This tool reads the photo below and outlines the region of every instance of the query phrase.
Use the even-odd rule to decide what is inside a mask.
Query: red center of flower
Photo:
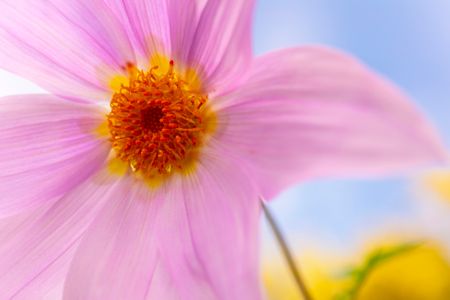
[[[208,109],[206,105],[208,99],[205,95],[192,91],[187,83],[180,78],[174,70],[174,65],[172,61],[166,74],[160,74],[157,67],[153,67],[147,72],[129,66],[130,74],[129,84],[123,85],[119,92],[114,94],[110,103],[111,111],[108,117],[108,123],[111,135],[112,144],[118,158],[128,163],[133,171],[140,172],[147,177],[152,177],[169,174],[175,170],[181,170],[194,156],[197,149],[202,142],[206,130]]]
[[[162,111],[162,106],[158,105],[158,106],[154,105],[156,106],[151,106],[142,110],[141,113],[142,126],[146,129],[153,133],[161,131],[162,128],[163,130],[164,124],[160,120],[164,117],[164,113]]]

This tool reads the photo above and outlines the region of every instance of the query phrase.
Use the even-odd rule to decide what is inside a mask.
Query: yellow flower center
[[[129,165],[131,170],[149,179],[165,176],[177,171],[183,171],[191,167],[197,156],[199,148],[204,143],[205,135],[214,119],[208,106],[208,96],[197,91],[174,70],[174,62],[170,61],[167,71],[160,71],[159,66],[155,66],[146,71],[139,70],[130,63],[127,67],[129,75],[128,84],[122,84],[121,88],[113,95],[110,105],[112,109],[107,118],[113,148],[118,158]]]

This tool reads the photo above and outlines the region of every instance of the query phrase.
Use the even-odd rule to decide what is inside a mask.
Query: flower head
[[[0,290],[3,297],[36,298],[61,287],[66,299],[261,299],[258,269],[259,197],[270,199],[284,188],[301,180],[327,176],[378,175],[444,159],[445,154],[433,129],[402,93],[354,59],[338,51],[317,47],[301,47],[283,50],[253,59],[251,45],[251,18],[254,2],[247,0],[157,0],[153,1],[75,0],[5,0],[0,2],[0,67],[30,79],[48,90],[51,94],[8,97],[0,100],[0,227]]]
[[[111,110],[107,117],[112,146],[116,156],[127,164],[135,172],[140,174],[143,179],[152,180],[168,176],[174,172],[185,172],[196,158],[198,150],[212,126],[214,119],[208,106],[208,96],[197,91],[174,70],[174,61],[170,60],[167,72],[162,74],[158,73],[159,65],[152,67],[148,72],[136,69],[133,65],[128,65],[129,75],[129,82],[122,86],[113,96],[110,103]]]

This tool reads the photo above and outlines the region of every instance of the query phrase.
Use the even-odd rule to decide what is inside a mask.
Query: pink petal
[[[266,55],[255,60],[251,71],[240,87],[234,91],[217,99],[222,107],[220,114],[223,121],[223,142],[229,144],[255,165],[255,175],[259,178],[265,197],[269,198],[287,186],[301,180],[320,177],[363,176],[380,175],[446,159],[446,154],[433,128],[407,97],[387,81],[374,74],[354,59],[333,50],[313,47],[306,47],[280,51]]]
[[[35,277],[28,283],[18,290],[16,294],[14,294],[14,299],[49,299],[62,299],[62,292],[61,290],[65,280],[71,260],[72,260],[78,243],[76,243],[59,256],[44,270]],[[56,289],[57,294],[54,293]],[[51,295],[55,295],[52,298]]]
[[[206,88],[210,90],[222,90],[232,83],[232,80],[246,71],[250,64],[252,59],[252,20],[254,5],[254,0],[208,0],[201,14],[189,54],[189,61],[203,73],[202,79],[205,81]]]
[[[230,156],[229,152],[209,149],[194,175],[177,177],[156,191],[150,189],[131,178],[125,178],[120,189],[110,199],[86,233],[75,256],[66,281],[64,296],[68,299],[261,299],[258,271],[258,246],[259,204],[257,190],[245,171],[246,162],[235,160]]]
[[[44,285],[50,288],[61,280],[65,273],[68,261],[72,258],[74,248],[89,225],[109,198],[120,190],[120,186],[113,183],[107,175],[101,173],[93,179],[85,183],[55,203],[41,208],[24,218],[20,216],[8,219],[12,222],[9,227],[7,222],[1,221],[0,250],[0,289],[2,298],[8,299],[20,295],[33,295],[37,299],[43,298],[38,293],[43,292]]]
[[[141,0],[130,1],[112,0],[108,0],[108,4],[112,9],[121,19],[132,42],[134,47],[139,55],[142,65],[148,64],[150,58],[157,53],[162,53],[175,60],[184,59],[188,52],[197,23],[197,12],[196,1],[188,0],[155,0],[151,1]]]
[[[122,68],[126,62],[134,60],[133,52],[128,39],[121,25],[104,2],[100,0],[82,1],[51,0],[47,1],[24,0],[20,1],[10,0],[2,0],[0,6],[0,67],[24,77],[33,81],[55,94],[69,98],[91,100],[108,100],[110,92],[108,86],[110,80],[114,73],[123,72]]]
[[[259,209],[260,205],[255,187],[243,169],[244,163],[231,158],[227,151],[210,150],[202,159],[195,173],[187,177],[178,178],[169,188],[158,218],[158,241],[160,245],[162,258],[182,299],[261,299],[258,266]]]
[[[129,178],[125,178],[121,183],[121,189],[111,196],[109,200],[85,235],[72,263],[66,282],[64,294],[65,299],[145,299],[152,282],[153,273],[158,261],[155,229],[156,215],[160,201],[156,199],[151,199],[151,191],[147,186],[143,186]]]
[[[67,269],[68,263],[73,255],[75,247],[71,247],[71,249],[59,257],[37,276],[29,282],[17,282],[17,285],[22,285],[22,287],[17,286],[18,289],[11,291],[11,295],[14,294],[15,299],[32,299],[41,298],[63,282]],[[34,222],[46,212],[54,204],[46,204],[35,210],[25,212],[9,217],[0,219],[0,243],[8,243],[15,235],[20,234],[27,225]],[[6,249],[0,245],[0,250],[4,253]]]
[[[151,281],[146,299],[153,299],[176,300],[181,300],[180,296],[176,286],[169,272],[168,271],[166,265],[165,267],[160,258],[159,261],[154,271]]]
[[[148,60],[155,52],[162,52],[176,61],[181,61],[181,64],[193,68],[199,72],[205,88],[210,91],[224,88],[232,79],[234,75],[242,73],[248,66],[252,60],[251,34],[252,16],[254,4],[254,0],[165,0],[147,1],[143,0],[129,1],[112,0],[108,2],[116,13],[120,15],[135,46],[141,56]]]
[[[0,217],[17,213],[24,210],[29,210],[45,203],[53,201],[70,191],[88,178],[102,166],[108,154],[108,142],[94,136],[95,129],[103,122],[101,112],[98,108],[82,105],[47,95],[26,95],[9,97],[0,99]]]
[[[177,177],[156,191],[143,187],[132,179],[126,177],[123,190],[115,193],[86,233],[74,258],[66,283],[64,296],[68,299],[223,299],[261,299],[258,266],[258,243],[259,203],[256,189],[245,171],[245,162],[235,160],[226,152],[209,149],[193,175]]]

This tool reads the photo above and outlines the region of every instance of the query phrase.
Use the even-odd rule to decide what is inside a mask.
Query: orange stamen
[[[184,162],[192,160],[190,156],[200,145],[207,127],[204,121],[208,111],[207,104],[208,96],[192,91],[187,84],[174,70],[175,61],[171,60],[168,72],[161,75],[158,71],[158,66],[154,66],[147,72],[137,69],[133,64],[127,63],[126,68],[129,73],[129,84],[121,86],[120,91],[114,94],[110,103],[111,111],[107,118],[113,147],[118,158],[128,163],[133,171],[140,172],[146,177],[151,178],[160,175],[166,175],[177,169],[183,169]]]

